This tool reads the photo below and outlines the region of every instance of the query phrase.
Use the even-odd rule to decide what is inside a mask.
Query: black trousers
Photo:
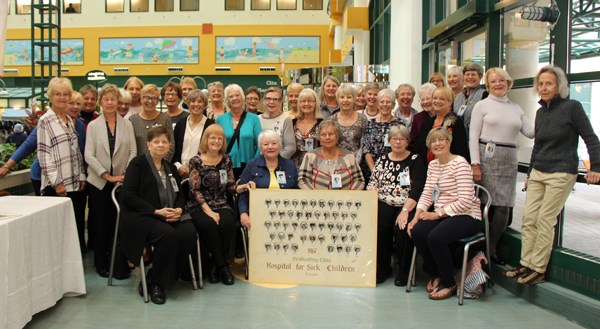
[[[85,211],[87,195],[86,191],[77,191],[75,192],[67,192],[67,197],[71,199],[73,206],[77,229],[80,246],[80,250],[86,250],[85,233]],[[52,186],[48,186],[44,188],[41,194],[44,196],[57,196],[56,190]]]
[[[91,232],[88,228],[88,234],[93,232],[95,244],[94,247],[94,264],[97,270],[109,269],[109,264],[116,221],[116,209],[110,195],[115,184],[107,182],[102,190],[88,183],[89,201],[89,205],[90,213],[93,213],[96,219],[93,223],[94,228]],[[115,262],[116,272],[121,272],[126,270],[126,261],[120,252],[117,252]]]
[[[41,196],[41,190],[40,192],[41,186],[41,180],[39,180],[31,179],[31,183],[33,187],[33,190],[36,196]]]
[[[451,287],[456,284],[454,278],[453,251],[453,243],[461,238],[469,236],[481,231],[482,225],[481,221],[467,215],[458,215],[460,216],[447,217],[440,220],[421,220],[412,228],[412,235],[414,244],[423,257],[426,269],[432,277],[439,277],[442,284],[446,287]]]
[[[195,227],[200,237],[201,242],[206,245],[211,255],[212,264],[218,267],[227,266],[230,245],[235,231],[235,213],[230,209],[221,209],[216,211],[220,216],[220,220],[218,224],[201,209],[194,209],[190,214]]]
[[[157,222],[150,231],[147,237],[147,242],[153,246],[153,258],[152,275],[147,279],[153,284],[159,284],[164,286],[173,282],[181,275],[182,271],[188,260],[188,255],[194,250],[197,237],[196,231],[191,221],[187,221],[170,223],[166,222]]]
[[[377,268],[385,271],[391,268],[391,256],[394,251],[398,261],[398,274],[406,276],[409,270],[413,247],[413,243],[407,233],[406,228],[402,231],[396,223],[396,219],[402,208],[391,206],[384,202],[378,200],[378,213]],[[412,220],[415,212],[414,211],[409,214],[408,221]]]

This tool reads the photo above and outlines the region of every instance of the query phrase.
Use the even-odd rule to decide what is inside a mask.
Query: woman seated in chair
[[[425,183],[426,174],[423,161],[418,154],[412,152],[407,149],[410,141],[410,131],[404,126],[399,125],[390,127],[386,142],[391,146],[391,152],[381,155],[375,163],[367,189],[378,191],[377,254],[377,283],[383,283],[392,273],[391,261],[392,251],[395,247],[398,263],[398,271],[394,282],[395,286],[406,286],[411,258],[410,256],[414,246],[406,231],[406,224],[415,214],[415,209]]]
[[[120,225],[120,241],[125,255],[133,263],[137,265],[147,244],[153,246],[152,269],[148,274],[148,286],[152,302],[156,304],[162,304],[166,303],[165,286],[179,277],[187,260],[188,255],[194,250],[197,234],[188,214],[184,213],[185,197],[181,192],[180,177],[175,166],[169,163],[164,157],[169,151],[171,142],[169,130],[162,126],[158,126],[148,130],[147,143],[148,151],[132,160],[127,168],[123,185],[120,196],[122,211]],[[139,290],[141,295],[142,287],[140,282]]]
[[[299,179],[298,184],[301,189],[315,190],[313,189],[328,190],[363,190],[365,186],[365,182],[357,160],[353,153],[345,149],[338,147],[338,142],[340,138],[340,131],[338,123],[332,120],[328,119],[321,122],[318,129],[319,133],[320,147],[305,154],[299,172]]]
[[[280,154],[282,144],[278,134],[271,130],[266,130],[259,134],[258,141],[261,155],[249,161],[241,175],[239,183],[235,190],[240,193],[239,202],[239,208],[241,224],[250,230],[251,224],[249,213],[249,189],[259,188],[278,189],[293,189],[297,188],[298,173],[293,161],[283,158]]]
[[[202,137],[199,148],[200,153],[189,160],[190,200],[186,207],[199,234],[202,242],[207,246],[210,253],[212,266],[209,276],[209,282],[214,283],[221,281],[226,285],[234,285],[234,279],[229,267],[228,250],[234,233],[235,217],[233,209],[227,203],[227,191],[234,192],[235,184],[231,160],[226,151],[225,133],[219,125],[209,125]]]
[[[451,153],[450,148],[452,141],[452,134],[445,128],[433,128],[428,134],[426,140],[427,145],[436,158],[429,164],[425,186],[419,200],[414,218],[408,225],[408,231],[418,251],[422,254],[426,268],[432,278],[427,285],[428,298],[438,300],[449,298],[455,293],[456,285],[454,278],[453,253],[451,246],[453,242],[481,231],[481,218],[480,201],[475,195],[471,167],[465,158]]]

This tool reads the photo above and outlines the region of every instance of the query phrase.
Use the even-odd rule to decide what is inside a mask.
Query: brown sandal
[[[426,290],[428,294],[434,292],[439,287],[440,283],[440,278],[431,278],[427,284]]]
[[[447,299],[455,295],[456,291],[456,285],[451,287],[446,287],[442,285],[440,285],[437,289],[428,294],[429,299],[436,300],[442,300]]]

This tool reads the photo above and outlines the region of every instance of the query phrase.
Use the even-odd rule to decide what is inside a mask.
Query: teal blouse
[[[263,131],[258,116],[253,113],[247,113],[244,121],[240,130],[240,135],[230,152],[229,155],[231,159],[233,168],[242,168],[242,163],[246,163],[253,158],[260,154],[260,150],[258,146],[258,135]],[[217,118],[216,123],[222,127],[225,133],[228,146],[233,135],[235,130],[233,127],[231,113],[227,112]]]

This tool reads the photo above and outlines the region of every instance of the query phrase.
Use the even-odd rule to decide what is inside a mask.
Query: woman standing
[[[431,74],[428,80],[428,83],[432,83],[433,84],[437,87],[440,87],[445,86],[444,77],[445,76],[441,73],[439,72],[435,72]]]
[[[185,204],[185,198],[181,191],[180,179],[175,167],[165,159],[170,147],[170,135],[166,126],[158,126],[148,130],[147,141],[147,152],[133,159],[127,168],[123,185],[120,196],[120,202],[122,209],[120,225],[120,241],[123,253],[134,265],[138,265],[145,246],[149,244],[153,247],[152,268],[148,273],[147,283],[152,303],[163,305],[166,301],[165,286],[179,278],[189,255],[195,247],[197,234],[188,214],[183,212]],[[138,287],[141,296],[142,283]]]
[[[235,182],[230,158],[226,153],[225,135],[222,128],[216,124],[207,128],[200,143],[200,154],[190,158],[190,200],[186,207],[199,234],[202,242],[207,245],[211,258],[212,267],[209,276],[209,282],[214,283],[221,281],[226,285],[234,285],[234,278],[230,271],[228,258],[229,250],[235,227],[235,214],[227,202],[227,192],[235,191]]]
[[[455,96],[461,93],[462,93],[463,87],[463,75],[462,68],[459,66],[453,66],[447,70],[447,75],[446,75],[448,87],[450,88]]]
[[[298,105],[299,105],[298,99],[300,92],[305,88],[301,84],[297,83],[292,83],[288,85],[287,89],[288,111],[286,112],[288,116],[292,119],[296,118],[299,113],[299,109]]]
[[[425,183],[426,173],[423,163],[418,155],[408,150],[409,140],[409,133],[407,127],[400,126],[392,126],[389,130],[387,141],[391,146],[391,152],[383,155],[376,161],[367,189],[378,191],[377,250],[377,283],[382,283],[392,274],[391,259],[394,244],[398,265],[398,269],[394,283],[397,286],[406,286],[413,247],[412,241],[408,236],[405,225],[414,217],[415,209]]]
[[[182,91],[180,85],[174,82],[169,81],[163,86],[161,90],[161,96],[164,102],[167,107],[167,113],[171,119],[173,126],[172,128],[175,129],[175,126],[179,120],[187,117],[189,113],[180,108],[180,104],[183,97]]]
[[[336,113],[340,110],[337,97],[337,91],[340,85],[339,79],[329,75],[324,77],[319,91],[319,97],[321,105],[320,109],[322,113],[323,118],[328,118]]]
[[[293,162],[280,156],[281,142],[277,134],[270,130],[262,132],[259,136],[259,142],[261,154],[249,162],[243,172],[236,190],[240,194],[239,205],[240,218],[242,226],[247,228],[251,228],[251,223],[249,215],[249,189],[259,188],[278,189],[293,189],[297,188],[298,176],[297,170]]]
[[[427,147],[426,139],[429,133],[432,129],[442,127],[448,129],[452,136],[451,145],[451,152],[464,158],[470,161],[467,137],[467,135],[461,118],[457,117],[455,113],[451,111],[453,95],[450,89],[446,87],[437,87],[432,94],[432,105],[435,116],[429,119],[423,123],[415,149],[422,158],[426,165],[435,158],[434,153]]]
[[[365,86],[359,86],[356,90],[355,109],[357,111],[364,111],[365,108],[367,103]]]
[[[93,85],[87,84],[80,88],[79,92],[83,99],[83,106],[80,111],[80,117],[83,121],[86,127],[91,121],[96,119],[99,115],[97,111],[97,107],[98,91]]]
[[[507,96],[508,91],[512,87],[513,81],[505,70],[498,68],[491,68],[486,72],[484,80],[487,89],[490,94],[487,98],[477,103],[474,108],[472,114],[469,145],[474,180],[486,188],[491,193],[492,206],[490,210],[490,248],[492,261],[500,265],[505,265],[504,261],[497,256],[496,249],[499,241],[505,229],[515,201],[518,166],[516,143],[519,132],[529,138],[534,138],[534,129],[520,107],[509,100]]]
[[[395,93],[390,89],[382,89],[378,95],[380,114],[378,118],[373,121],[368,121],[364,134],[364,146],[365,160],[368,166],[370,172],[373,170],[375,162],[383,155],[389,153],[391,149],[389,142],[388,134],[391,127],[403,124],[391,114],[395,104]]]
[[[68,197],[72,200],[78,232],[81,251],[86,250],[84,233],[85,227],[85,210],[86,196],[84,191],[86,178],[82,153],[79,147],[78,138],[74,121],[67,113],[69,100],[73,91],[71,82],[66,78],[56,77],[50,80],[47,91],[52,106],[40,119],[38,123],[37,140],[38,157],[41,169],[41,195],[46,196],[55,196]]]
[[[582,106],[578,101],[567,99],[569,92],[568,82],[563,70],[552,65],[547,65],[542,68],[535,77],[534,84],[540,97],[540,108],[537,112],[535,122],[535,138],[530,163],[528,179],[526,183],[527,192],[524,211],[522,234],[522,247],[519,267],[505,272],[508,277],[516,278],[519,284],[536,284],[544,281],[546,269],[551,255],[554,230],[558,215],[563,207],[575,183],[578,172],[578,157],[577,152],[579,137],[583,139],[587,147],[590,160],[591,168],[585,177],[588,184],[597,184],[600,180],[600,143]]]
[[[365,94],[366,106],[364,110],[359,110],[358,112],[365,115],[367,119],[371,121],[376,119],[379,115],[378,100],[378,94],[381,89],[377,83],[370,83],[365,86]]]
[[[417,114],[413,117],[413,122],[412,126],[410,130],[411,134],[411,144],[409,147],[414,150],[414,144],[420,133],[421,128],[427,119],[432,118],[435,114],[433,111],[431,97],[433,92],[436,88],[435,84],[429,83],[425,83],[418,89],[419,100],[422,111]]]
[[[102,277],[108,277],[109,271],[110,243],[115,226],[116,210],[111,200],[111,193],[115,184],[123,183],[125,171],[129,162],[136,156],[136,143],[132,125],[129,121],[124,119],[116,112],[121,96],[117,86],[105,83],[99,95],[102,111],[98,119],[93,121],[88,125],[85,152],[85,159],[88,166],[88,174],[87,178],[90,203],[90,211],[94,213],[94,263],[97,273]],[[117,262],[115,278],[122,279],[128,276],[127,265],[123,258],[121,262]]]
[[[189,160],[198,154],[198,152],[202,137],[209,125],[214,124],[214,120],[208,119],[203,114],[208,102],[207,96],[200,89],[196,89],[188,93],[187,102],[190,113],[188,117],[179,121],[176,125],[174,131],[175,145],[175,149],[172,162],[176,167],[181,177],[188,177],[189,171]]]
[[[160,94],[156,85],[152,84],[148,84],[143,87],[141,92],[143,103],[143,111],[133,115],[129,119],[133,125],[136,141],[137,154],[139,155],[144,154],[147,150],[147,143],[146,141],[149,130],[157,126],[164,126],[167,130],[170,142],[174,139],[171,119],[168,114],[158,111],[156,107],[158,103]],[[165,154],[167,161],[170,161],[174,153],[175,148],[174,143],[170,143],[169,151]]]
[[[366,117],[354,110],[355,89],[350,85],[344,84],[346,85],[341,86],[336,93],[337,100],[340,105],[340,111],[332,116],[331,119],[339,125],[340,134],[338,142],[340,147],[353,153],[356,160],[360,162],[363,156],[362,141],[368,121]]]
[[[417,204],[417,208],[414,218],[408,225],[408,234],[412,237],[414,244],[423,257],[425,267],[431,277],[427,286],[428,298],[435,300],[447,299],[455,294],[456,286],[454,278],[453,251],[452,244],[459,239],[469,236],[481,231],[481,218],[480,201],[475,195],[470,164],[462,157],[451,153],[450,148],[452,141],[452,136],[448,130],[440,127],[430,131],[427,136],[427,144],[436,157],[429,165],[425,186]],[[433,206],[433,211],[428,210]]]
[[[281,90],[276,87],[269,87],[265,92],[265,96],[263,99],[265,107],[265,112],[259,116],[260,123],[263,130],[272,130],[277,133],[280,137],[282,144],[281,156],[289,160],[296,151],[296,146],[292,121],[288,115],[282,112],[282,97]]]
[[[129,92],[132,98],[128,113],[125,117],[126,120],[133,115],[141,112],[143,109],[141,94],[141,91],[144,86],[144,84],[142,80],[134,76],[128,79],[122,88]]]
[[[244,111],[252,113],[259,115],[263,113],[258,108],[261,98],[260,90],[257,87],[253,86],[249,86],[245,91],[245,106]]]
[[[476,63],[469,63],[463,67],[463,77],[465,86],[462,92],[456,95],[453,106],[454,111],[457,115],[457,116],[462,118],[468,137],[472,111],[476,103],[488,96],[488,93],[483,85],[480,85],[480,82],[483,77],[483,67]]]
[[[127,91],[123,89],[120,89],[121,96],[121,100],[119,102],[117,110],[119,115],[124,118],[128,115],[132,100],[131,94]]]
[[[340,137],[340,132],[339,125],[335,122],[331,120],[325,120],[319,124],[319,136],[321,147],[306,153],[300,167],[299,174],[298,185],[301,189],[344,190],[364,190],[365,182],[357,160],[350,151],[338,147],[338,141]]]
[[[227,112],[227,108],[225,107],[224,98],[223,99],[224,93],[223,85],[220,81],[216,81],[208,84],[209,97],[210,101],[207,108],[206,115],[209,119],[217,120],[217,118]]]
[[[293,121],[293,125],[296,144],[296,151],[290,160],[293,160],[297,168],[299,168],[306,152],[314,150],[320,146],[319,141],[318,126],[322,120],[322,115],[319,109],[320,105],[318,97],[314,90],[307,88],[301,91],[298,100],[300,107],[300,111],[298,115]]]
[[[243,110],[244,96],[242,88],[236,84],[230,84],[225,89],[225,96],[227,100],[230,111],[219,117],[216,121],[223,129],[226,137],[227,153],[231,158],[234,175],[236,180],[239,178],[247,162],[258,154],[258,136],[262,130],[258,116],[253,113],[248,113]]]

